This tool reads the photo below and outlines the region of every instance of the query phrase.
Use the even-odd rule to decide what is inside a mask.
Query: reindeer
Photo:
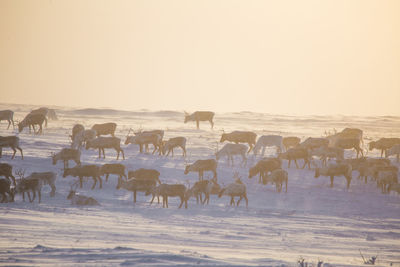
[[[67,197],[67,199],[71,200],[71,205],[86,206],[96,206],[100,205],[98,201],[96,199],[82,195],[77,194],[76,191],[78,185],[76,184],[74,184],[71,188],[69,193]]]
[[[57,174],[53,172],[34,172],[24,179],[37,179],[41,182],[42,186],[45,185],[49,185],[51,188],[50,196],[54,198],[56,190],[55,181],[57,177]]]
[[[383,157],[383,155],[384,151],[386,155],[386,150],[392,147],[397,144],[400,144],[400,138],[382,138],[376,141],[371,141],[369,144],[369,149],[370,151],[374,149],[380,149],[381,151],[381,157]]]
[[[115,163],[113,164],[103,164],[101,167],[101,175],[106,175],[106,183],[108,180],[108,178],[110,174],[114,174],[119,176],[119,178],[125,177],[126,181],[127,179],[127,177],[125,173],[125,166],[122,164]]]
[[[205,203],[206,199],[209,199],[209,195],[208,188],[210,181],[206,180],[201,180],[203,181],[198,181],[190,188],[186,191],[185,195],[185,199],[188,200],[192,197],[196,197],[196,203],[198,204],[200,198],[200,203],[204,204],[204,201]],[[206,195],[203,203],[202,197],[202,194]]]
[[[233,156],[236,155],[240,155],[242,158],[242,165],[246,167],[247,160],[246,156],[247,146],[242,144],[232,144],[228,143],[230,144],[225,144],[223,148],[218,151],[217,149],[216,154],[215,152],[217,162],[221,157],[222,156],[226,155],[228,160],[229,165],[231,161],[233,167]]]
[[[9,124],[8,123],[7,131],[12,123],[13,127],[14,127],[14,122],[13,118],[14,112],[11,110],[1,110],[0,113],[0,123],[3,120],[7,120]]]
[[[153,154],[158,150],[159,150],[159,154],[161,154],[161,150],[162,140],[161,136],[159,134],[151,133],[144,133],[133,136],[127,136],[125,143],[126,145],[130,143],[134,144],[138,144],[140,148],[140,153],[143,153],[143,145],[149,146],[147,145],[151,143],[154,147],[154,149],[152,153]]]
[[[330,177],[330,187],[333,187],[334,176],[339,176],[343,175],[346,179],[347,183],[347,189],[349,189],[352,177],[352,168],[350,164],[331,164],[327,167],[320,168],[316,168],[315,173],[315,178],[317,178],[321,175]]]
[[[220,140],[220,143],[227,141],[233,142],[237,144],[240,143],[247,143],[249,146],[248,154],[253,148],[253,145],[255,145],[257,136],[254,132],[244,131],[233,131],[235,132],[227,133],[229,134],[223,133]]]
[[[115,132],[117,125],[116,123],[111,122],[109,123],[97,124],[93,125],[91,129],[96,131],[98,137],[101,135],[106,135],[111,134],[112,137],[114,137]]]
[[[161,182],[159,178],[160,174],[160,172],[154,169],[147,169],[142,168],[132,171],[128,171],[128,179],[132,178],[146,180],[153,180],[157,183],[161,184]]]
[[[49,111],[50,111],[49,109],[45,107],[42,107],[31,111],[29,114],[30,115],[42,115],[46,117],[45,123],[45,127],[47,127],[48,122],[47,118],[49,118]],[[55,113],[53,109],[54,115]]]
[[[301,140],[299,137],[290,136],[288,137],[283,137],[282,142],[284,147],[286,152],[289,148],[293,148],[299,145]]]
[[[25,200],[25,191],[28,195],[29,201],[32,202],[35,200],[36,196],[36,191],[38,194],[38,201],[40,204],[41,200],[41,194],[42,182],[40,179],[36,178],[24,178],[25,170],[20,169],[16,171],[16,176],[17,174],[20,178],[21,179],[17,180],[17,184],[15,190],[16,193],[22,193],[23,199],[24,202]],[[30,194],[30,190],[33,194],[33,198],[31,198]]]
[[[86,146],[86,143],[87,141],[95,139],[97,135],[96,131],[91,129],[87,129],[89,130],[84,130],[79,132],[75,134],[73,141],[71,145],[71,148],[80,150],[84,143]]]
[[[217,179],[217,171],[216,173],[217,165],[217,161],[213,159],[209,159],[205,160],[198,160],[191,164],[186,165],[184,173],[186,175],[190,172],[198,172],[199,174],[199,180],[203,180],[203,176],[204,171],[212,171],[214,174],[213,178]]]
[[[64,164],[64,169],[68,168],[69,163],[68,165],[69,160],[71,160],[75,161],[76,165],[80,165],[81,163],[80,159],[81,153],[80,151],[76,149],[64,148],[59,152],[57,153],[52,153],[52,164],[55,165],[56,165],[59,160],[62,160]]]
[[[262,152],[261,155],[264,156],[265,151],[266,147],[270,147],[273,146],[277,147],[277,151],[278,153],[283,151],[283,146],[284,148],[283,141],[283,137],[279,135],[264,135],[259,137],[256,143],[253,152],[254,150],[254,155],[256,156],[261,148],[262,148]]]
[[[180,147],[182,149],[183,153],[183,157],[187,156],[186,155],[186,138],[184,137],[176,137],[174,138],[170,138],[169,140],[162,144],[162,154],[164,155],[167,153],[166,157],[167,156],[172,152],[172,158],[174,154],[172,150],[176,147]],[[168,154],[167,152],[168,150]]]
[[[76,166],[72,168],[67,168],[64,170],[63,177],[64,178],[68,176],[79,177],[80,187],[81,189],[82,187],[83,181],[83,177],[92,177],[94,181],[93,185],[91,189],[93,190],[97,184],[97,180],[99,180],[99,188],[101,189],[102,187],[101,170],[99,166],[95,165],[83,165],[79,166]]]
[[[288,172],[282,169],[276,169],[272,171],[270,175],[265,175],[267,176],[263,177],[263,184],[267,184],[270,182],[275,184],[276,186],[276,191],[280,193],[282,190],[283,183],[285,183],[286,188],[285,189],[285,193],[287,192],[288,176]]]
[[[15,190],[11,187],[11,183],[9,180],[5,179],[0,179],[0,193],[2,196],[1,203],[5,202],[9,202],[8,201],[6,193],[7,194],[11,197],[11,202],[14,202],[14,196]]]
[[[327,164],[327,160],[330,159],[334,158],[337,160],[344,160],[344,150],[343,148],[331,147],[327,147],[323,146],[315,149],[310,152],[311,156],[318,156],[322,160],[323,166],[326,166]]]
[[[341,132],[333,134],[334,135],[327,135],[327,139],[329,140],[329,146],[334,147],[337,139],[350,138],[354,138],[359,140],[359,143],[364,144],[363,141],[363,132],[361,129],[355,128],[346,128],[341,131]]]
[[[230,196],[231,198],[230,205],[235,205],[235,202],[234,197],[238,196],[240,197],[236,205],[239,206],[240,201],[244,198],[246,201],[246,207],[248,207],[248,200],[246,190],[246,185],[244,185],[239,179],[220,190],[218,197],[220,198],[224,195]]]
[[[214,112],[206,111],[197,111],[191,114],[185,112],[185,116],[184,123],[186,123],[190,121],[196,121],[197,130],[198,128],[199,130],[199,122],[202,121],[209,121],[211,125],[212,130],[214,125],[213,118],[215,114]]]
[[[13,151],[14,152],[12,158],[10,159],[14,159],[16,153],[16,149],[18,149],[19,150],[21,154],[21,158],[23,159],[23,154],[22,150],[19,145],[19,137],[15,136],[4,136],[6,137],[0,136],[0,159],[2,155],[2,148],[5,147],[10,147]]]
[[[12,173],[12,165],[5,163],[0,163],[0,176],[4,176],[6,178],[11,182],[10,178],[11,178],[14,186],[16,186],[16,182],[15,178]]]
[[[152,188],[156,187],[156,182],[155,180],[147,179],[135,179],[135,178],[125,181],[120,178],[119,177],[118,182],[117,189],[123,188],[126,190],[133,192],[133,202],[136,203],[136,198],[137,192],[145,192],[147,196],[148,192],[151,192]],[[153,195],[153,199],[152,200],[154,199],[155,195]]]
[[[45,115],[39,113],[37,114],[29,114],[18,124],[18,128],[19,132],[22,132],[23,129],[28,126],[29,128],[29,133],[31,133],[31,127],[33,128],[35,135],[36,133],[35,125],[39,125],[39,129],[37,133],[38,134],[43,132],[43,127],[42,129],[43,122],[46,122],[46,126],[47,124],[47,119]]]
[[[280,159],[276,158],[264,158],[257,162],[257,164],[249,169],[249,174],[248,178],[250,179],[256,175],[259,174],[259,181],[257,182],[262,183],[263,178],[269,173],[267,172],[272,172],[273,170],[281,168],[282,163]]]
[[[150,204],[152,204],[153,200],[154,200],[155,196],[162,196],[163,200],[163,208],[168,208],[168,197],[179,197],[181,201],[181,202],[178,208],[180,208],[184,205],[182,204],[185,203],[185,208],[187,208],[187,202],[186,189],[185,185],[181,184],[161,184],[159,185],[160,186],[154,187],[149,191],[153,193],[153,197]]]
[[[297,159],[302,159],[304,160],[304,164],[302,168],[303,170],[308,163],[308,168],[311,169],[310,164],[310,154],[307,148],[299,147],[295,147],[297,148],[292,148],[287,151],[283,153],[279,153],[278,156],[279,159],[284,159],[288,160],[288,168],[290,168],[291,161],[294,160],[297,168],[299,168],[298,164],[297,163]]]
[[[329,144],[329,140],[325,138],[319,138],[309,137],[299,145],[300,147],[312,150],[313,149],[321,147],[327,147]]]
[[[361,147],[360,146],[360,139],[356,138],[338,138],[340,139],[336,139],[333,146],[337,148],[346,149],[350,149],[354,148],[356,150],[357,154],[356,158],[358,158],[358,157],[360,153],[363,158],[363,151]]]
[[[80,132],[85,130],[85,127],[81,124],[75,124],[72,129],[72,135],[70,135],[72,141],[76,140],[75,139],[75,136]]]
[[[92,140],[88,140],[86,143],[86,151],[90,148],[98,149],[99,151],[99,158],[101,158],[101,151],[103,154],[103,158],[105,158],[105,154],[104,149],[107,148],[113,148],[116,150],[117,154],[117,159],[118,161],[120,152],[122,153],[123,159],[125,159],[124,152],[120,146],[120,139],[116,137],[96,137],[98,138]]]
[[[387,150],[385,154],[385,157],[388,158],[389,156],[396,155],[397,161],[398,162],[400,162],[399,157],[400,159],[400,144],[397,144]]]

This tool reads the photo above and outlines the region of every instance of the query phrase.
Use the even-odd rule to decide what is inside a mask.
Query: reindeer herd
[[[292,160],[298,169],[298,161],[303,161],[303,169],[307,166],[310,171],[312,163],[315,168],[314,178],[325,176],[330,178],[330,186],[334,187],[334,177],[343,176],[346,180],[346,189],[350,187],[353,170],[359,173],[358,178],[368,182],[368,177],[375,182],[382,193],[388,193],[392,190],[399,192],[398,169],[387,157],[395,155],[399,162],[400,148],[400,138],[383,138],[369,143],[369,150],[377,149],[381,151],[381,158],[369,158],[364,155],[363,131],[355,128],[346,128],[340,132],[320,138],[310,137],[303,140],[295,136],[263,135],[258,138],[256,133],[249,131],[235,131],[221,134],[220,143],[228,142],[220,149],[216,149],[214,158],[199,159],[190,164],[186,164],[183,174],[187,175],[191,172],[198,172],[199,181],[190,187],[183,184],[163,184],[160,179],[161,173],[155,169],[141,169],[127,171],[125,165],[118,163],[98,165],[81,163],[82,148],[98,150],[98,159],[105,158],[105,149],[113,149],[117,152],[116,160],[120,155],[125,159],[124,151],[121,147],[121,139],[115,136],[117,124],[112,122],[93,125],[89,130],[80,124],[74,125],[71,132],[71,147],[65,148],[56,153],[52,153],[51,159],[54,166],[59,161],[63,162],[63,177],[77,177],[78,179],[72,186],[67,198],[75,205],[100,205],[95,199],[77,194],[78,185],[83,188],[84,177],[93,179],[92,189],[103,187],[102,175],[107,183],[110,175],[116,175],[118,180],[116,190],[123,189],[133,192],[133,203],[137,198],[137,192],[142,192],[146,195],[152,194],[151,205],[156,197],[159,204],[161,196],[164,207],[168,207],[168,197],[176,197],[180,199],[180,208],[187,205],[190,198],[196,198],[197,203],[208,204],[210,200],[210,195],[229,196],[231,205],[238,205],[244,199],[248,206],[246,186],[236,172],[234,182],[224,187],[218,184],[217,171],[218,161],[225,156],[229,165],[234,165],[234,156],[241,156],[241,167],[246,167],[248,158],[251,152],[255,160],[261,154],[260,159],[248,169],[248,179],[258,175],[258,183],[265,185],[274,184],[277,192],[288,192],[289,172],[283,168],[283,160],[288,160],[287,169],[291,167]],[[25,192],[32,203],[38,195],[38,201],[41,202],[41,187],[48,184],[51,188],[51,196],[55,195],[57,174],[53,172],[33,172],[25,178],[25,170],[19,169],[14,172],[21,179],[15,179],[12,165],[0,162],[0,176],[5,176],[0,181],[1,202],[14,201],[14,195],[19,192],[25,200]],[[182,136],[174,137],[164,141],[164,130],[158,130],[134,132],[131,128],[126,137],[124,144],[139,145],[139,153],[149,153],[149,145],[153,146],[152,154],[174,156],[174,149],[178,148],[183,151],[181,156],[186,157],[187,138]],[[19,133],[27,126],[39,135],[43,133],[42,123],[47,124],[47,119],[58,119],[53,109],[41,108],[29,113],[21,122],[17,123]],[[3,148],[10,147],[13,151],[13,160],[18,149],[24,159],[18,136],[0,136],[0,157]],[[185,113],[184,123],[195,120],[198,129],[200,121],[209,121],[213,129],[214,112],[198,111],[191,114]],[[0,120],[8,120],[8,130],[14,123],[13,112],[9,110],[0,111]],[[276,157],[264,157],[267,147],[276,147]],[[346,149],[355,149],[356,158],[344,158]],[[320,158],[322,167],[316,167],[314,157]],[[208,180],[204,179],[204,172],[212,173],[212,178]],[[69,161],[75,162],[75,166],[70,168]],[[35,125],[40,129],[36,132]],[[235,197],[240,197],[236,203]],[[336,162],[329,162],[332,158]]]

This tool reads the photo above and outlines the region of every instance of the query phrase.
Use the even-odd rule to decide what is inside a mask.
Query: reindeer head
[[[227,140],[227,134],[223,133],[222,133],[220,141],[220,143],[225,142],[223,141]]]

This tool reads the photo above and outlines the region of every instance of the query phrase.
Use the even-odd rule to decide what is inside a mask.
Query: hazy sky
[[[144,1],[58,0],[34,1],[0,0],[0,102],[87,107],[109,107],[125,109],[160,109],[232,111],[250,110],[270,113],[392,115],[400,115],[400,0],[329,0],[302,1],[208,0]]]

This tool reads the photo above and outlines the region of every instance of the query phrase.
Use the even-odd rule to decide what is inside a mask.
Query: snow
[[[249,207],[245,207],[244,202],[238,207],[229,206],[229,198],[212,196],[209,205],[200,205],[192,198],[187,209],[178,209],[179,198],[169,198],[169,209],[162,208],[162,204],[149,204],[150,197],[138,192],[137,201],[134,205],[132,193],[124,190],[116,190],[117,177],[111,175],[107,183],[103,180],[103,189],[90,190],[93,180],[85,180],[83,188],[77,190],[79,194],[94,197],[102,206],[90,207],[73,207],[66,198],[71,184],[78,179],[71,177],[62,178],[62,162],[52,166],[50,154],[70,145],[69,135],[74,124],[79,122],[89,129],[93,124],[112,121],[118,124],[116,135],[121,138],[121,146],[125,152],[126,160],[116,160],[116,151],[106,149],[106,159],[98,159],[98,151],[82,149],[81,161],[85,164],[123,163],[130,170],[141,168],[154,168],[160,171],[162,183],[180,183],[193,185],[198,178],[197,173],[183,174],[185,164],[200,159],[213,158],[222,131],[251,130],[259,134],[280,134],[284,136],[315,137],[323,136],[325,131],[340,130],[346,127],[356,127],[364,130],[365,144],[380,137],[400,137],[400,117],[356,117],[339,115],[331,116],[296,116],[253,113],[249,112],[219,113],[215,114],[215,126],[212,131],[208,122],[202,122],[198,131],[194,122],[183,124],[183,112],[169,111],[125,111],[105,109],[76,109],[65,107],[56,107],[59,121],[50,121],[42,136],[29,134],[27,129],[18,134],[25,157],[22,161],[19,153],[11,161],[11,150],[4,147],[1,161],[13,165],[14,170],[25,169],[27,174],[36,171],[53,171],[58,173],[56,197],[50,197],[50,188],[46,185],[42,191],[42,203],[22,202],[22,195],[17,195],[14,203],[0,203],[0,265],[37,266],[71,265],[78,266],[111,266],[115,265],[130,266],[192,266],[237,266],[298,266],[297,262],[300,257],[315,265],[320,258],[328,266],[363,266],[361,251],[366,259],[378,255],[376,266],[400,266],[400,196],[395,194],[382,194],[371,180],[368,184],[356,178],[358,174],[354,171],[350,190],[346,189],[345,179],[341,176],[334,179],[334,189],[329,187],[329,177],[314,178],[314,170],[287,168],[287,160],[283,164],[289,173],[288,193],[277,193],[272,185],[259,185],[256,178],[248,179],[248,168],[258,161],[251,153],[246,167],[240,167],[241,157],[235,157],[235,167],[229,166],[226,158],[220,158],[217,171],[220,184],[226,185],[232,182],[234,173],[238,171],[247,187]],[[149,154],[139,154],[138,146],[123,144],[130,128],[147,130],[156,129],[165,129],[165,139],[184,135],[187,139],[187,159],[183,158],[181,150],[177,147],[174,158]],[[11,109],[15,111],[14,118],[21,120],[34,106],[0,104],[0,109]],[[0,136],[17,134],[17,130],[7,130],[7,124],[3,120],[0,124]],[[369,151],[367,156],[378,157],[379,151]],[[267,148],[266,155],[275,155],[275,149]],[[354,151],[346,151],[346,157],[355,157]],[[211,177],[212,173],[206,172],[204,177]],[[314,160],[314,164],[320,165],[319,160]]]

